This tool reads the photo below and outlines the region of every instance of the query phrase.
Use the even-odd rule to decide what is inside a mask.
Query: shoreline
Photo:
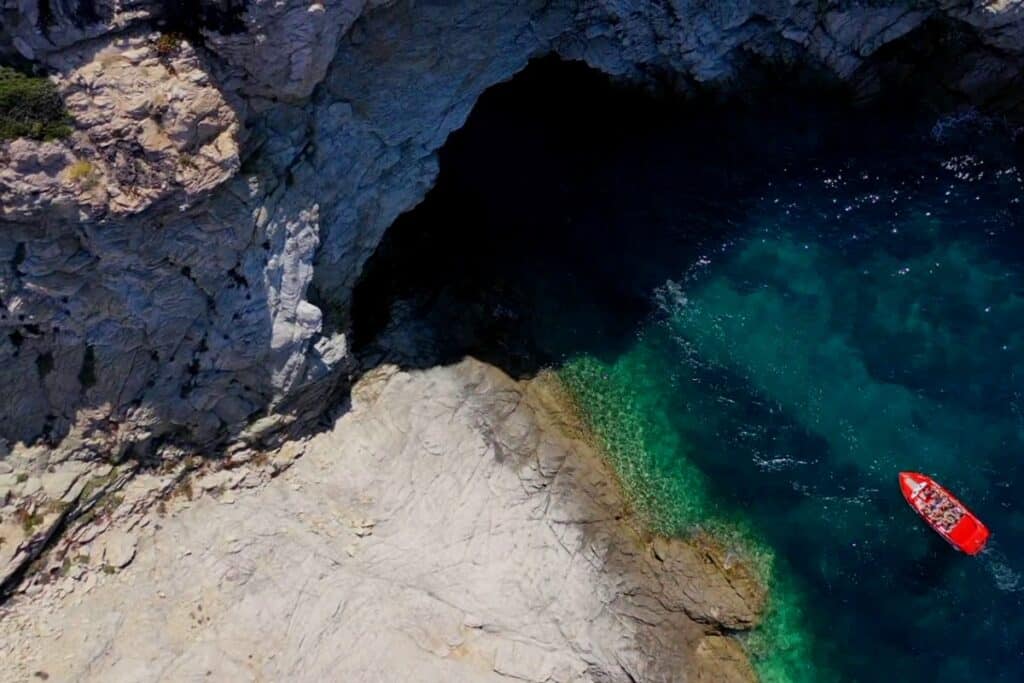
[[[709,498],[703,474],[689,461],[681,443],[674,469],[669,472],[661,471],[653,462],[648,439],[672,426],[663,415],[647,415],[635,387],[622,384],[627,380],[616,375],[621,370],[584,356],[566,363],[555,374],[597,451],[621,490],[621,495],[635,510],[635,522],[650,535],[678,539],[699,547],[712,547],[724,566],[738,568],[751,582],[760,584],[765,597],[758,625],[739,636],[755,670],[764,683],[791,683],[816,680],[824,673],[815,670],[812,656],[813,636],[804,620],[803,596],[773,551],[743,515],[720,506]]]
[[[76,550],[83,556],[120,557],[121,568],[75,564],[57,585],[64,594],[19,595],[5,606],[0,631],[4,675],[27,677],[43,671],[53,680],[136,680],[143,667],[173,678],[202,675],[239,680],[387,676],[396,681],[416,670],[418,680],[619,680],[672,681],[682,670],[697,680],[754,681],[756,676],[734,632],[757,624],[765,598],[761,587],[739,583],[714,550],[645,534],[626,504],[612,471],[586,439],[574,410],[564,405],[551,375],[519,384],[497,369],[469,358],[456,365],[412,372],[385,365],[365,374],[353,389],[352,406],[331,428],[303,443],[305,454],[275,478],[251,488],[204,488],[192,501],[185,498],[113,526]]]
[[[656,524],[631,496],[629,488],[601,436],[594,428],[580,397],[557,371],[545,370],[533,378],[522,381],[527,399],[537,411],[538,421],[546,428],[559,430],[569,439],[586,445],[573,450],[573,456],[596,474],[614,483],[621,505],[623,527],[634,535],[641,546],[652,548],[660,544],[682,543],[692,547],[720,569],[730,582],[745,586],[745,590],[760,603],[754,610],[758,616],[751,622],[727,626],[739,630],[753,629],[759,626],[769,600],[770,575],[763,575],[752,558],[743,556],[745,548],[735,553],[723,539],[717,538],[714,530],[698,529],[684,535],[673,535],[658,529]]]

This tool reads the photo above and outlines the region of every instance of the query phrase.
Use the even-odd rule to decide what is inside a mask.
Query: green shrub
[[[38,140],[46,140],[65,137],[71,133],[70,120],[54,84],[44,77],[27,75],[9,67],[0,66],[0,140],[26,137]]]

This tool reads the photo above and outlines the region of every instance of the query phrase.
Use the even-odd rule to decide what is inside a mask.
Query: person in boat
[[[957,525],[963,516],[963,512],[959,507],[952,503],[943,516],[943,522],[950,530]]]

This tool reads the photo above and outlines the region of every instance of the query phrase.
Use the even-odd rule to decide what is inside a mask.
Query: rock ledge
[[[212,680],[627,681],[753,681],[754,675],[739,644],[726,632],[756,625],[766,596],[743,568],[726,569],[713,548],[648,537],[636,526],[604,461],[587,443],[553,376],[518,384],[493,367],[467,359],[456,366],[409,372],[385,365],[367,374],[355,387],[352,410],[306,444],[306,456],[265,486],[220,497],[206,495],[162,515],[152,511],[130,538],[113,528],[92,541],[109,562],[101,572],[72,566],[62,599],[49,593],[13,599],[0,622],[0,679],[23,680],[40,670],[56,681]]]

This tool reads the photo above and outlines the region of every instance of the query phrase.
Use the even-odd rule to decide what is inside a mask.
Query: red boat
[[[985,545],[990,534],[986,526],[957,499],[948,491],[928,476],[913,472],[900,472],[899,479],[902,492],[907,501],[930,526],[953,546],[970,555],[976,555]]]

